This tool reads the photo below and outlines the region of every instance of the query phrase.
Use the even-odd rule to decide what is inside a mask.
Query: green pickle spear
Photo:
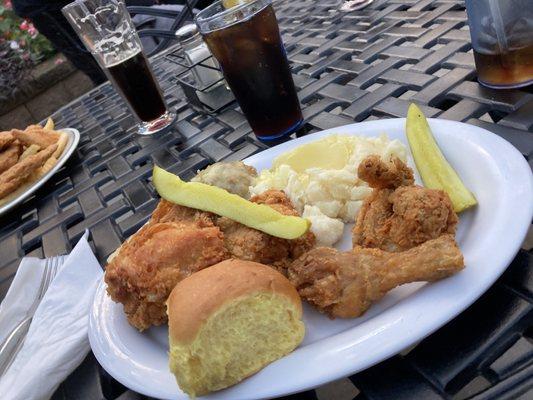
[[[465,186],[456,172],[446,160],[432,134],[427,121],[421,110],[414,103],[409,106],[406,123],[406,132],[413,157],[419,173],[426,187],[434,189],[439,189],[448,193],[453,205],[454,211],[458,213],[477,204],[475,197]]]
[[[268,206],[251,202],[237,195],[232,194],[221,188],[197,182],[184,182],[177,176],[155,165],[153,172],[153,183],[160,196],[167,201],[184,206],[209,212],[229,218],[242,224],[276,237],[287,239],[295,239],[306,233],[310,226],[310,222],[303,218],[284,215]]]

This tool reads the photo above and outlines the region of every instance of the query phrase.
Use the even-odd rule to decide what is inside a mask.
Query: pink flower
[[[29,24],[25,19],[24,22],[23,20],[19,26],[20,29],[24,31],[28,30],[29,28]]]
[[[65,62],[65,60],[61,58],[59,58],[55,60],[54,63],[55,65],[59,65]]]
[[[33,25],[34,24],[30,24],[29,29],[28,27],[28,32],[31,37],[34,38],[37,36],[39,32],[37,30]]]
[[[4,0],[4,7],[7,9],[11,10],[12,8],[12,4],[11,0]]]

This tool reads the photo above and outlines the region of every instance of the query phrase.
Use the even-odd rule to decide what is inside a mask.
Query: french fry
[[[58,145],[57,149],[53,155],[56,159],[59,159],[65,148],[68,141],[68,136],[65,132],[59,131],[55,131],[60,135],[56,145]]]
[[[36,125],[31,125],[23,130],[13,129],[8,132],[0,132],[0,143],[3,147],[14,146],[18,146],[17,162],[0,175],[0,205],[5,203],[17,197],[43,176],[50,172],[57,164],[68,142],[69,137],[67,133],[59,130],[55,130],[55,124],[52,118],[48,118],[44,126]]]
[[[38,177],[40,177],[44,175],[50,171],[57,163],[58,159],[53,156],[49,158],[45,161],[45,162],[40,168],[38,173]]]
[[[33,182],[32,180],[28,180],[22,184],[13,192],[1,198],[0,199],[0,206],[7,203],[12,200],[16,198],[20,195],[29,187],[30,187]]]
[[[50,130],[54,130],[55,126],[54,122],[52,118],[48,118],[48,119],[45,125],[44,124],[44,129]]]
[[[35,144],[31,144],[31,145],[27,147],[21,155],[19,159],[19,161],[21,161],[30,156],[36,154],[39,150],[40,152],[41,148],[39,145]]]

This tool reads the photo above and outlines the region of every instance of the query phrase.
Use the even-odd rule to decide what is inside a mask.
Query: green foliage
[[[0,41],[5,49],[5,42],[9,45],[14,54],[18,54],[23,60],[28,60],[35,64],[48,58],[57,53],[50,42],[41,34],[37,30],[31,22],[19,18],[13,11],[10,0],[0,0],[3,3],[0,3]]]
[[[9,96],[12,91],[16,89],[17,85],[25,76],[32,64],[32,60],[23,58],[21,52],[16,50],[12,49],[7,41],[0,42],[0,101]]]

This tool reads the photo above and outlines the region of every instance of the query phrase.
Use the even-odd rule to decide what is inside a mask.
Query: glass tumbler
[[[484,85],[493,88],[513,88],[525,86],[533,83],[533,0],[466,0],[467,11],[473,50],[479,82]]]
[[[211,52],[219,62],[225,78],[255,134],[260,140],[273,140],[292,133],[302,125],[303,117],[276,17],[270,0],[259,0],[232,2],[225,1],[216,2],[196,15],[195,21]],[[224,2],[229,7],[225,9]]]
[[[124,99],[132,112],[139,120],[138,133],[142,135],[148,135],[161,131],[172,123],[176,115],[168,111],[160,88],[155,78],[148,61],[143,52],[140,41],[123,0],[77,0],[63,8],[62,12],[87,48],[93,55],[108,77],[117,91]]]

